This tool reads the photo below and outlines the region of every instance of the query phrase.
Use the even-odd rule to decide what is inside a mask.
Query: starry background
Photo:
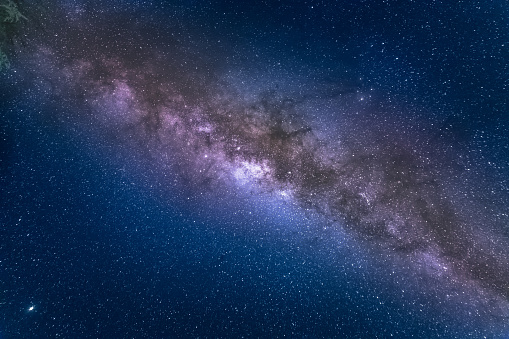
[[[134,1],[45,1],[44,5],[19,2],[19,8],[29,19],[11,50],[11,68],[0,73],[0,338],[162,337],[423,338],[509,338],[509,118],[508,114],[509,9],[506,1]]]

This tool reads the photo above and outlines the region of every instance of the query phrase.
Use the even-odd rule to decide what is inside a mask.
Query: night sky
[[[0,71],[0,338],[412,338],[509,338],[509,4],[504,0],[457,1],[447,0],[268,1],[55,0],[19,3],[19,10],[27,17],[9,51],[10,68]]]

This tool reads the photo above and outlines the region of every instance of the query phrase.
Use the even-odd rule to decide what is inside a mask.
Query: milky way
[[[303,61],[289,61],[292,52],[261,56],[245,47],[239,48],[232,42],[220,43],[220,36],[204,35],[179,23],[160,24],[135,23],[135,34],[127,35],[123,17],[131,15],[129,11],[88,20],[86,11],[74,3],[65,21],[69,29],[59,33],[58,39],[41,38],[22,59],[26,67],[18,72],[37,85],[30,85],[43,107],[57,102],[60,107],[53,118],[68,126],[86,126],[125,151],[132,152],[159,173],[172,174],[189,191],[197,195],[205,193],[208,199],[236,199],[239,190],[270,199],[280,196],[304,213],[317,216],[326,231],[341,234],[345,232],[384,266],[401,267],[424,279],[418,289],[436,294],[438,299],[454,290],[454,300],[441,306],[448,312],[457,305],[470,304],[465,309],[475,309],[480,320],[499,334],[509,316],[509,264],[507,235],[489,216],[504,209],[495,206],[489,211],[463,199],[471,181],[462,182],[462,173],[471,170],[459,163],[468,156],[464,145],[447,135],[449,120],[415,113],[416,109],[385,89],[366,85],[363,79],[353,76],[346,63],[338,61],[336,69],[311,67]],[[432,105],[418,109],[432,111]],[[283,66],[271,59],[283,60]]]

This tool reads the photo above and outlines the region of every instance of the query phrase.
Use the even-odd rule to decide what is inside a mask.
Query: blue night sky
[[[0,49],[9,57],[10,67],[0,70],[0,338],[509,338],[509,7],[506,1],[404,1],[396,0],[316,1],[80,0],[20,1],[0,0],[0,18],[14,3],[23,15],[14,33],[0,28]]]

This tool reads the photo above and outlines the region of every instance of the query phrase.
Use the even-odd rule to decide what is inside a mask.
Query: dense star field
[[[15,2],[0,0],[0,13],[14,3],[22,14],[15,32],[0,30],[0,56],[8,56],[10,67],[0,72],[0,338],[187,338],[250,337],[329,338],[509,338],[509,4],[505,1],[197,1],[84,1]]]

